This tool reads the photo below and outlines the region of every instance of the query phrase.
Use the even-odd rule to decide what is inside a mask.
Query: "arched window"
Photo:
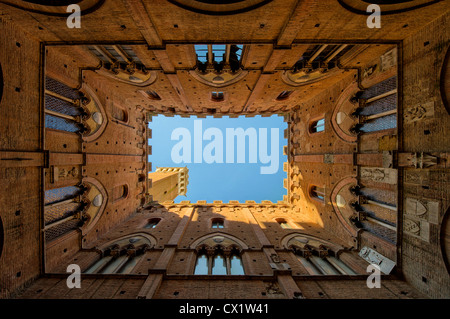
[[[350,204],[355,213],[353,218],[351,221],[356,227],[372,233],[377,236],[394,244],[397,242],[397,225],[395,220],[386,216],[386,209],[397,213],[397,209],[395,197],[392,192],[369,187],[358,188],[357,195],[359,201],[355,201]],[[406,201],[407,207],[420,207],[421,203],[415,199],[409,197]]]
[[[353,115],[358,117],[359,123],[355,124],[351,129],[352,132],[358,133],[362,132],[367,133],[383,130],[397,128],[397,75],[376,84],[361,92],[357,98],[361,101],[359,104],[360,106],[354,111]],[[414,114],[408,114],[406,111],[404,115],[406,122],[416,115]],[[426,110],[422,110],[421,111],[426,112]]]
[[[227,263],[225,258],[222,254],[218,253],[220,254],[215,255],[213,260],[212,267],[212,272],[211,270],[212,275],[227,275]]]
[[[207,63],[208,61],[208,46],[206,45],[195,45],[195,51],[197,56],[197,60],[202,63]]]
[[[244,271],[242,260],[240,256],[236,254],[233,254],[230,259],[230,274],[233,275],[243,275],[245,274]]]
[[[312,275],[355,275],[356,273],[347,265],[336,256],[335,252],[328,248],[325,244],[318,240],[310,239],[305,237],[297,236],[288,241],[288,247],[293,250],[297,258],[304,268]]]
[[[208,275],[208,258],[206,253],[204,252],[197,256],[197,257],[194,274],[197,275]]]
[[[276,99],[279,100],[285,100],[289,98],[289,96],[294,92],[292,91],[285,90],[281,92]]]
[[[83,188],[76,186],[70,186],[61,188],[46,190],[44,196],[44,222],[45,240],[48,242],[66,233],[79,227],[82,222],[78,216],[78,212],[83,211],[85,206],[81,200],[81,195],[85,192]]]
[[[222,92],[213,91],[211,94],[211,99],[216,102],[220,102],[224,100],[224,93]]]
[[[80,93],[76,90],[69,87],[53,79],[47,77],[45,83],[45,127],[47,128],[69,132],[75,133],[79,132],[83,133],[86,129],[79,119],[83,112],[80,101],[81,97]]]
[[[312,199],[314,199],[323,203],[325,200],[325,190],[323,187],[319,187],[319,186],[314,185],[310,187],[310,192],[309,192]]]
[[[114,105],[113,104],[112,111],[112,117],[117,120],[121,122],[128,122],[128,113],[123,109]]]
[[[325,129],[325,120],[324,118],[320,118],[320,119],[314,121],[310,123],[309,129],[310,133],[316,133],[323,132]]]
[[[209,244],[201,244],[196,250],[197,255],[194,272],[195,275],[244,275],[245,273],[241,257],[242,249],[234,243],[229,238],[225,238],[221,236],[215,236],[204,240]],[[220,244],[216,244],[216,242],[220,242]]]
[[[135,235],[126,237],[106,246],[102,251],[102,257],[85,270],[84,273],[113,274],[113,273],[126,274],[131,273],[134,268],[147,250],[153,247],[152,242],[147,238],[141,235]]]
[[[124,184],[125,185],[120,185],[113,188],[112,193],[113,202],[116,201],[126,198],[128,195],[128,186]]]
[[[210,71],[221,72],[226,68],[231,69],[232,73],[238,70],[240,66],[243,49],[243,44],[236,45],[230,44],[202,44],[200,45],[196,45],[194,46],[197,57],[197,65],[198,69],[202,72]]]
[[[148,229],[152,229],[156,227],[160,221],[162,219],[158,218],[153,218],[149,220],[147,224],[146,224],[144,228]]]
[[[282,218],[278,218],[280,219],[276,219],[277,223],[279,224],[281,228],[286,229],[290,229],[292,228],[290,224],[284,219]]]
[[[220,229],[220,228],[224,228],[224,219],[220,218],[216,218],[212,220],[211,228]]]

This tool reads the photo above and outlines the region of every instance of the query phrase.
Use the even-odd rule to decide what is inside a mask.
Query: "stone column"
[[[164,250],[160,256],[153,269],[158,270],[162,273],[154,274],[149,274],[139,293],[137,297],[139,299],[151,299],[159,288],[162,282],[163,278],[163,274],[166,272],[169,265],[174,256],[176,248],[182,237],[186,229],[188,224],[192,217],[195,209],[192,207],[185,210],[177,227],[168,242],[165,246]]]
[[[292,271],[289,269],[285,269],[282,264],[280,264],[278,255],[270,242],[259,225],[257,221],[251,212],[249,208],[243,208],[243,211],[247,218],[256,236],[263,247],[263,251],[267,257],[269,262],[277,268],[274,270],[274,274],[276,275],[278,283],[285,296],[290,299],[297,298],[297,296],[302,295],[301,291],[295,282],[292,277]]]

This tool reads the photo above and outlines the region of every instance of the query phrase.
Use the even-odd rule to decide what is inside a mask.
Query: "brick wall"
[[[405,40],[403,48],[404,77],[403,130],[403,145],[404,151],[413,152],[449,152],[449,138],[448,129],[450,122],[450,118],[444,106],[440,91],[440,78],[442,64],[449,45],[448,13],[435,20],[428,26]],[[402,258],[403,272],[407,281],[422,292],[434,298],[448,298],[450,291],[449,276],[443,260],[440,238],[446,234],[440,229],[443,217],[448,207],[450,198],[450,191],[448,176],[448,164],[443,167],[424,169],[405,169],[403,196],[404,203],[409,197],[419,197],[424,202],[430,201],[438,202],[437,222],[426,218],[420,226],[421,237],[414,236],[407,232],[404,226],[402,246]],[[428,105],[430,109],[423,118],[418,119],[410,115],[413,107],[420,105]],[[404,205],[403,214],[403,223],[411,219],[411,211]],[[413,176],[421,176],[421,179],[414,181]],[[428,233],[424,234],[427,223],[429,228]]]

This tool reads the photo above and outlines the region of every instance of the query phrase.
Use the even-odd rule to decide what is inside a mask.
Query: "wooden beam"
[[[264,93],[264,89],[266,84],[268,81],[272,76],[272,74],[261,74],[256,83],[248,99],[244,106],[243,111],[243,112],[247,112],[252,104],[260,95]]]
[[[129,13],[136,25],[138,29],[146,41],[149,46],[162,46],[163,44],[162,40],[157,31],[145,7],[145,6],[141,0],[123,0],[124,4]]]
[[[111,154],[86,154],[86,165],[92,164],[113,163],[130,163],[143,162],[143,155],[131,155]]]
[[[83,165],[84,163],[84,158],[83,154],[79,153],[58,153],[50,152],[49,155],[49,165],[57,166],[72,165]]]
[[[295,3],[291,14],[289,18],[283,27],[278,37],[277,42],[277,46],[290,46],[295,39],[298,33],[301,29],[305,22],[309,17],[310,12],[314,10],[314,7],[316,7],[318,2],[317,0],[300,0]]]
[[[161,67],[165,73],[176,73],[175,68],[172,63],[165,49],[160,49],[162,50],[153,50],[153,52]]]
[[[185,109],[182,111],[192,112],[193,110],[183,88],[183,87],[177,75],[178,74],[166,74],[166,75],[181,101],[184,106]]]
[[[0,168],[15,167],[34,167],[45,166],[45,152],[32,152],[4,151],[0,151]]]

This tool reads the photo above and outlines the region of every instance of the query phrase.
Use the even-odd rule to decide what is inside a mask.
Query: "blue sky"
[[[287,177],[283,169],[283,163],[287,161],[287,156],[283,155],[283,148],[287,143],[283,136],[287,125],[281,116],[262,117],[258,116],[247,118],[243,116],[236,118],[223,117],[218,119],[211,116],[204,118],[191,117],[183,119],[179,116],[169,117],[155,115],[149,125],[152,130],[152,139],[148,140],[152,148],[152,153],[149,157],[153,172],[159,167],[182,167],[187,166],[189,170],[189,182],[186,196],[178,196],[175,200],[176,204],[184,199],[193,202],[204,200],[211,204],[215,199],[224,201],[237,200],[242,203],[249,199],[258,202],[264,200],[270,200],[275,203],[283,198],[287,191],[283,187],[283,179]],[[227,150],[227,128],[232,129],[240,128],[244,130],[255,128],[257,143],[250,146],[248,136],[245,140],[245,158],[244,163],[237,163],[238,150],[236,137],[234,140],[234,163],[230,163],[230,154]],[[272,157],[268,163],[269,158],[264,159],[264,155],[271,156],[272,144],[272,137],[278,137],[278,166],[273,168],[275,161]],[[204,163],[208,153],[215,157],[218,162],[220,157],[224,163]],[[207,140],[203,134],[210,128],[216,128],[214,132],[220,131],[222,134],[215,134]],[[250,163],[249,149],[256,146],[257,152],[252,152],[257,163]],[[184,132],[189,131],[190,139],[188,135],[174,135],[171,140],[172,132],[180,132],[179,127]],[[223,140],[222,157],[220,155],[218,139]],[[272,171],[262,175],[263,167],[267,170],[269,166],[273,167]],[[176,163],[177,159],[172,153],[180,155],[178,161],[183,159],[187,162]],[[202,151],[196,153],[196,159],[202,163],[195,163],[195,149]],[[267,132],[266,136],[261,136],[260,128]],[[188,143],[191,150],[191,156],[186,152]],[[263,143],[267,149],[262,148],[262,155],[259,143]],[[208,143],[210,145],[209,151],[205,154]],[[194,131],[195,125],[197,129],[197,135]],[[273,129],[278,128],[278,134]],[[217,148],[212,150],[213,144]],[[228,144],[232,140],[228,138]],[[199,129],[201,123],[201,132]]]

